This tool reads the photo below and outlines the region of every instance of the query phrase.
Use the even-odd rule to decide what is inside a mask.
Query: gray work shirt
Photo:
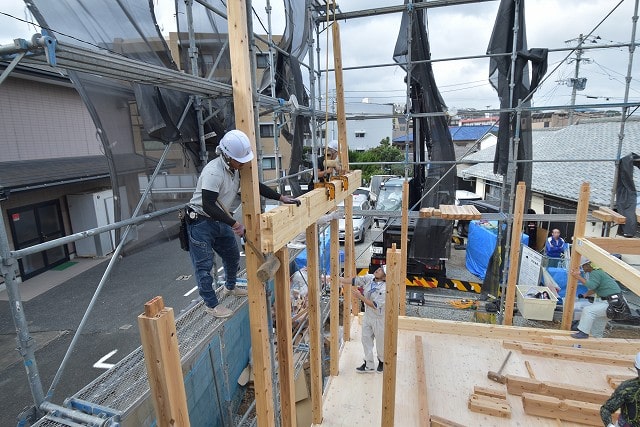
[[[375,306],[375,308],[370,307],[365,304],[365,314],[369,313],[378,316],[384,316],[385,310],[386,282],[382,281],[374,281],[374,274],[365,274],[367,275],[355,277],[354,285],[363,287],[363,293],[366,298],[372,301]]]
[[[203,208],[202,189],[219,193],[218,199],[227,211],[231,212],[231,206],[236,197],[240,187],[240,177],[239,172],[228,167],[221,156],[219,156],[208,163],[203,169],[198,179],[196,188],[188,205],[195,211],[202,215],[206,215]]]

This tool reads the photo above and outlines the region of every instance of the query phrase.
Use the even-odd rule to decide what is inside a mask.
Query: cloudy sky
[[[579,35],[592,33],[595,43],[588,41],[587,46],[600,46],[616,43],[628,43],[631,36],[635,0],[527,0],[526,5],[526,24],[528,46],[562,50],[575,44]],[[484,54],[491,36],[499,1],[484,1],[480,3],[429,9],[428,31],[433,59],[451,58]],[[399,13],[350,19],[340,22],[343,68],[391,63],[394,46],[398,35],[401,18]],[[434,63],[435,80],[449,108],[498,108],[498,99],[487,80],[489,59],[455,60]],[[585,50],[580,66],[580,77],[588,78],[586,89],[577,93],[576,104],[622,102],[625,94],[625,80],[629,59],[628,48],[605,49]],[[351,103],[360,102],[366,98],[371,103],[403,103],[405,99],[404,71],[397,66],[344,71],[346,101]],[[564,83],[575,73],[575,54],[566,59],[568,52],[550,52],[547,79],[532,100],[535,106],[550,106],[570,104],[571,88]],[[36,30],[33,26],[19,20],[33,21],[21,0],[1,0],[0,5],[0,44],[6,44],[16,37],[29,38]],[[401,0],[344,0],[338,3],[343,13],[402,3]],[[164,31],[173,30],[173,0],[155,0],[158,19]],[[629,95],[630,101],[640,101],[640,87],[638,83],[640,60],[635,58]],[[283,27],[281,0],[271,0],[274,33],[281,32]],[[266,25],[265,0],[253,0],[253,8]],[[326,31],[320,35],[321,67],[325,69],[326,36]],[[333,75],[330,75],[329,99],[331,95]],[[333,68],[333,60],[330,55],[328,68]],[[258,33],[261,26],[257,23],[253,25]]]

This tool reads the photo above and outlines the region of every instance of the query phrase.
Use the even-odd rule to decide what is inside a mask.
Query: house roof
[[[488,132],[490,131],[496,134],[498,130],[498,126],[484,125],[480,125],[476,126],[473,126],[450,126],[449,128],[453,141],[475,141],[484,136]]]
[[[588,180],[591,190],[590,203],[599,206],[609,206],[615,170],[615,159],[617,155],[620,129],[620,121],[609,121],[595,120],[566,127],[558,130],[541,132],[533,131],[533,150],[532,191],[568,200],[577,201],[581,184]],[[624,138],[622,143],[621,158],[633,152],[640,153],[640,121],[629,119],[625,125]],[[475,177],[491,181],[502,182],[502,176],[494,175],[492,163],[480,163],[458,172],[466,177]],[[493,160],[496,146],[492,146],[471,155],[465,159],[465,163]],[[640,170],[634,174],[635,185],[640,189]]]
[[[109,170],[106,156],[82,156],[61,158],[0,162],[0,187],[12,192],[23,191],[48,186],[61,185],[73,182],[92,180],[109,177]],[[116,154],[114,158],[118,173],[136,173],[155,168],[158,161],[147,156],[145,169],[145,157],[137,154]],[[164,168],[172,166],[165,163]]]

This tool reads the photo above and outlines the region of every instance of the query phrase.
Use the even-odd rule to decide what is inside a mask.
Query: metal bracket
[[[342,191],[347,191],[349,187],[349,180],[347,176],[341,175],[337,175],[339,176],[333,176],[331,179],[331,180],[340,181],[342,182]]]
[[[332,182],[321,182],[323,181],[315,183],[314,188],[325,188],[326,191],[330,201],[335,199],[335,184]]]

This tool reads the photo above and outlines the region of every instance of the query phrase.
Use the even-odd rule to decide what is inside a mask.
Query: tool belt
[[[189,237],[187,223],[188,221],[187,208],[178,210],[178,215],[180,222],[179,231],[178,236],[181,249],[185,251],[189,251]]]
[[[626,300],[623,295],[618,293],[619,294],[614,294],[607,297],[600,297],[604,300],[608,300],[608,306],[606,311],[606,315],[608,319],[615,320],[622,320],[627,318],[631,316],[631,311]]]

